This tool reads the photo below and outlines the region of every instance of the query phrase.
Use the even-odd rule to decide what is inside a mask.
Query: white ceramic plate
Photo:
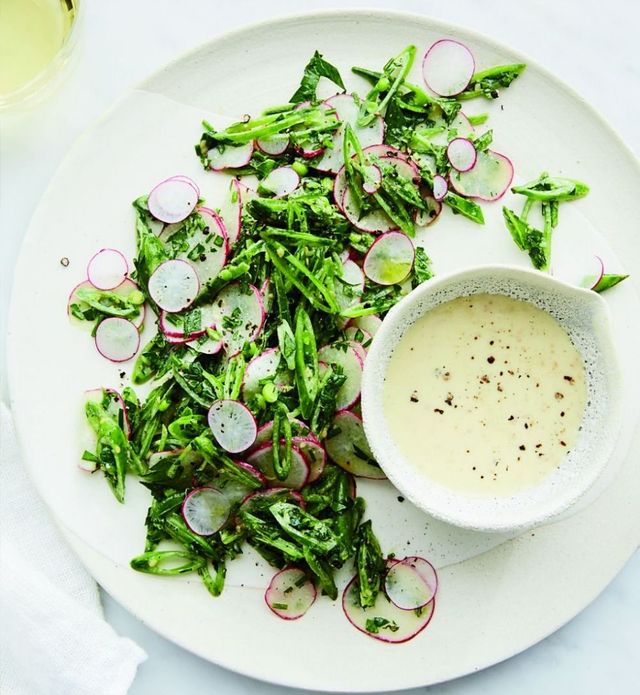
[[[69,326],[64,309],[69,288],[83,277],[86,261],[100,246],[116,246],[132,256],[134,242],[130,201],[166,176],[178,173],[193,175],[212,204],[222,189],[220,181],[201,171],[191,148],[200,134],[199,119],[206,115],[221,121],[288,99],[312,50],[317,48],[341,69],[350,86],[363,92],[365,85],[348,74],[351,64],[377,67],[410,42],[422,48],[444,35],[462,39],[474,50],[479,66],[522,60],[512,51],[476,34],[418,16],[378,12],[333,12],[269,22],[219,38],[167,67],[128,94],[71,149],[35,213],[16,271],[8,344],[12,405],[26,463],[40,491],[90,570],[113,596],[160,633],[201,656],[250,676],[293,686],[336,691],[377,691],[431,684],[477,670],[515,654],[552,632],[592,601],[620,569],[640,540],[640,519],[634,509],[640,490],[640,470],[626,454],[637,432],[632,397],[638,386],[637,355],[640,351],[639,304],[635,286],[640,276],[637,218],[629,202],[640,186],[637,162],[609,127],[567,87],[533,64],[497,103],[472,103],[468,112],[489,111],[497,149],[513,157],[519,180],[530,179],[544,169],[588,180],[593,192],[586,199],[563,207],[554,249],[554,272],[560,277],[577,277],[592,253],[599,252],[612,270],[628,269],[635,277],[607,294],[627,386],[621,437],[613,458],[622,465],[614,481],[591,506],[562,521],[514,539],[459,531],[430,519],[397,498],[390,485],[371,483],[360,485],[386,552],[427,554],[440,569],[441,587],[436,615],[427,630],[407,645],[383,645],[350,628],[337,604],[320,600],[304,619],[290,624],[273,618],[260,598],[270,572],[249,555],[229,566],[228,587],[221,599],[212,600],[196,578],[162,579],[131,572],[126,562],[142,548],[147,497],[140,485],[129,484],[127,505],[117,505],[104,483],[76,471],[82,390],[99,384],[117,387],[126,382],[118,367],[97,356],[87,335]],[[439,273],[474,264],[499,262],[527,264],[502,227],[499,204],[486,207],[487,226],[480,228],[448,214],[423,239]],[[72,261],[67,269],[58,262],[64,255]],[[412,79],[419,80],[419,64]]]

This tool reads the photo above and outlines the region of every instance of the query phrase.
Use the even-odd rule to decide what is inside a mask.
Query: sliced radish
[[[477,156],[476,150],[472,142],[465,138],[457,137],[449,142],[447,149],[447,156],[453,168],[460,172],[466,172],[473,168],[476,162]]]
[[[365,278],[362,269],[352,260],[346,260],[342,265],[342,274],[340,278],[336,278],[335,283],[335,292],[337,303],[342,311],[359,303],[365,284]]]
[[[80,290],[97,291],[97,288],[87,280],[85,280],[74,287],[69,296],[67,306],[67,311],[70,317],[74,318],[71,312],[71,305],[84,301],[78,295]],[[108,291],[126,299],[132,292],[140,292],[138,285],[131,280],[127,278],[117,287]],[[144,321],[146,310],[144,304],[139,304],[139,316],[128,319],[138,328],[141,327]]]
[[[329,436],[325,441],[325,448],[330,458],[338,465],[351,474],[361,477],[381,480],[387,478],[380,467],[376,465],[369,447],[364,431],[361,418],[349,411],[343,411],[336,414],[329,431]]]
[[[288,475],[284,480],[280,480],[276,475],[273,464],[273,444],[267,443],[255,450],[247,459],[248,462],[262,472],[272,486],[292,488],[297,490],[302,488],[308,481],[310,470],[309,464],[298,448],[292,444],[291,455],[291,468]]]
[[[605,273],[605,268],[603,260],[598,256],[594,256],[594,271],[584,277],[580,284],[581,287],[587,288],[592,290],[595,289],[601,280]]]
[[[387,571],[385,578],[385,591],[390,601],[398,608],[405,610],[415,610],[428,604],[435,596],[436,584],[429,584],[415,567],[404,561],[397,561],[392,564]]]
[[[460,137],[468,138],[475,134],[475,130],[468,118],[462,111],[458,111],[458,112],[448,128],[449,132],[455,131],[455,134]]]
[[[470,50],[460,42],[450,39],[442,39],[435,42],[427,51],[423,60],[422,70],[425,83],[436,94],[445,97],[457,95],[465,89],[471,80],[475,71],[475,61]]]
[[[311,440],[320,445],[320,441],[305,423],[298,419],[294,418],[290,418],[292,433],[295,437],[300,437]],[[273,421],[269,421],[259,428],[254,445],[255,450],[259,446],[272,440],[273,425]]]
[[[140,342],[140,335],[137,327],[129,320],[117,317],[109,317],[100,322],[95,333],[95,344],[98,351],[101,355],[113,362],[123,362],[132,358],[138,350]]]
[[[169,178],[168,180],[177,180],[189,183],[196,191],[199,199],[201,193],[198,184],[194,180],[189,177],[185,175],[176,175]]]
[[[102,290],[113,290],[123,283],[128,273],[129,269],[126,259],[122,253],[115,249],[108,248],[99,250],[90,260],[87,267],[87,277],[89,282],[96,288]]]
[[[281,359],[280,349],[276,348],[270,348],[252,359],[248,364],[245,370],[242,388],[243,399],[247,401],[256,396],[262,389],[262,382],[266,380],[275,378]]]
[[[257,433],[257,427],[255,419],[247,407],[239,401],[227,399],[222,399],[214,402],[208,411],[208,424],[216,440],[222,448],[231,453],[238,453],[246,450],[253,444]]]
[[[453,188],[461,195],[468,197],[476,198],[486,201],[495,201],[502,197],[511,184],[514,173],[513,165],[506,156],[491,150],[477,152],[477,160],[472,169],[466,172],[451,172],[450,178]],[[438,198],[434,190],[434,197]]]
[[[363,175],[363,190],[369,194],[373,194],[378,191],[382,183],[382,173],[379,167],[373,163],[364,168]]]
[[[440,175],[433,176],[433,195],[434,199],[438,202],[442,201],[445,197],[448,191],[448,182],[444,177]]]
[[[197,308],[200,313],[200,320],[199,327],[193,330],[187,335],[184,331],[184,321],[188,317],[190,312],[186,314],[172,313],[161,311],[159,318],[159,327],[162,333],[168,337],[181,339],[187,341],[201,336],[205,333],[207,328],[214,328],[217,315],[217,311],[212,303],[202,305]]]
[[[163,310],[170,313],[182,311],[191,305],[198,295],[200,284],[197,272],[189,262],[179,259],[164,261],[158,266],[149,279],[148,286],[149,293],[154,302]]]
[[[211,536],[224,526],[229,516],[230,510],[230,503],[226,496],[218,489],[211,487],[201,487],[192,491],[186,496],[182,506],[182,515],[189,528],[199,536]]]
[[[250,474],[254,478],[256,482],[263,486],[265,486],[268,482],[264,475],[253,466],[247,462],[235,460],[233,462],[237,467]]]
[[[364,355],[366,355],[366,349],[370,346],[372,339],[372,335],[367,330],[359,328],[358,326],[349,324],[345,330],[345,336],[350,342],[354,344],[354,348],[357,345],[364,350]]]
[[[375,144],[363,148],[364,155],[382,158],[388,158],[390,157],[402,159],[406,161],[410,161],[408,155],[397,148],[386,144]]]
[[[277,156],[283,154],[287,149],[289,145],[289,136],[285,134],[277,134],[268,139],[258,139],[256,143],[259,149],[266,154],[273,156]]]
[[[245,496],[239,508],[238,512],[247,511],[251,513],[264,511],[277,502],[285,502],[297,504],[303,509],[307,506],[301,494],[295,490],[284,487],[270,487],[272,488],[255,491]]]
[[[220,215],[227,233],[228,245],[233,246],[239,237],[241,231],[243,198],[242,193],[244,186],[237,178],[233,178],[230,184],[230,192],[228,198],[222,203]]]
[[[418,211],[415,217],[415,224],[419,227],[426,227],[434,223],[438,218],[442,210],[442,204],[440,201],[436,200],[434,196],[427,194],[423,194],[423,201],[427,209]]]
[[[372,233],[383,233],[397,229],[396,223],[380,208],[374,208],[371,212],[363,213],[359,203],[357,199],[348,187],[344,193],[340,206],[345,216],[353,226],[362,231]]]
[[[292,442],[300,451],[305,458],[309,466],[309,474],[307,483],[313,482],[321,476],[326,464],[326,452],[320,443],[315,439],[308,437],[302,437],[298,436],[292,438]]]
[[[223,344],[222,339],[215,339],[205,334],[186,341],[185,344],[196,351],[201,354],[212,355],[216,354],[222,350]]]
[[[369,249],[364,259],[363,268],[365,275],[375,283],[386,286],[401,283],[410,272],[413,265],[415,254],[414,246],[410,238],[402,232],[389,232],[377,238]]]
[[[290,166],[284,166],[272,170],[260,183],[260,187],[272,193],[277,198],[286,196],[293,192],[300,184],[301,179],[298,173]]]
[[[210,149],[207,156],[210,168],[215,171],[221,171],[227,169],[241,168],[249,163],[253,154],[254,146],[252,141],[243,145],[237,146],[232,146],[226,145],[222,151],[217,148]]]
[[[259,335],[265,320],[265,313],[262,297],[258,289],[252,285],[245,286],[238,283],[232,283],[223,289],[217,296],[213,303],[217,313],[216,320],[216,325],[222,334],[224,348],[229,358],[239,353],[247,342],[254,341]]]
[[[328,365],[337,366],[341,368],[346,380],[340,388],[336,397],[336,410],[342,410],[351,406],[357,401],[360,395],[363,363],[355,349],[349,344],[326,345],[318,351],[318,359]]]
[[[374,314],[355,318],[349,321],[349,326],[354,326],[361,329],[366,332],[368,332],[371,336],[375,336],[375,335],[382,324],[382,320]]]
[[[332,147],[325,150],[321,158],[314,166],[321,171],[337,173],[344,163],[343,147],[345,124],[349,123],[363,148],[382,143],[384,136],[384,121],[379,115],[368,126],[362,127],[357,125],[359,114],[359,106],[352,94],[338,94],[328,99],[323,103],[335,110],[341,124],[332,136]]]
[[[270,610],[279,617],[285,620],[297,620],[303,616],[316,600],[317,592],[314,585],[302,570],[292,567],[283,569],[274,575],[265,593],[265,601]]]
[[[350,623],[360,631],[372,638],[389,643],[399,643],[406,642],[413,638],[426,628],[432,618],[435,606],[434,600],[422,608],[415,611],[403,610],[395,606],[388,598],[384,592],[380,591],[373,606],[366,608],[362,608],[359,601],[359,593],[356,575],[345,588],[342,599],[343,610]]]
[[[169,224],[176,223],[186,219],[196,206],[199,198],[199,190],[196,184],[186,177],[182,178],[173,177],[158,184],[150,193],[148,197],[148,207],[150,212],[156,219]]]

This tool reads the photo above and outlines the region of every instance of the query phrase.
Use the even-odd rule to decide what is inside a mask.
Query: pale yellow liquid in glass
[[[33,82],[43,73],[59,52],[69,34],[75,15],[74,2],[62,0],[0,0],[0,100],[4,100]]]

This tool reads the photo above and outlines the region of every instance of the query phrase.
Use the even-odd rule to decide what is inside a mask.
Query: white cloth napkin
[[[4,404],[0,404],[0,692],[4,695],[121,695],[127,693],[140,663],[146,659],[146,653],[130,639],[119,637],[104,619],[96,585],[62,538],[21,464],[10,413]]]

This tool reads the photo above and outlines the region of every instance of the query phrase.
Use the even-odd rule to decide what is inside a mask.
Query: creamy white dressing
[[[416,321],[405,333],[391,357],[385,380],[385,415],[391,436],[408,461],[432,480],[454,491],[471,496],[509,496],[535,485],[557,468],[576,441],[586,402],[586,380],[582,357],[558,322],[549,314],[529,303],[500,295],[480,294],[460,298],[441,304]]]

